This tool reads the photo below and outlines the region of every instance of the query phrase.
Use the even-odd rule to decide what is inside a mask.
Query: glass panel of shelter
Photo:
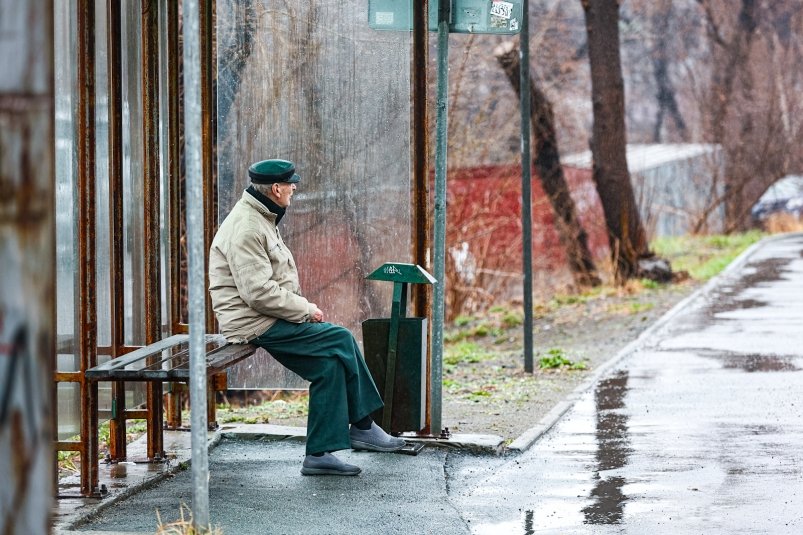
[[[218,220],[222,221],[248,185],[246,170],[251,162],[268,158],[282,158],[294,161],[302,178],[290,209],[281,223],[282,234],[297,260],[304,294],[324,311],[328,319],[352,329],[359,341],[361,321],[371,316],[386,315],[391,300],[389,285],[370,283],[363,277],[387,260],[407,262],[411,259],[410,78],[410,32],[375,32],[368,27],[365,1],[288,3],[268,0],[253,1],[217,0],[218,119]],[[229,388],[304,388],[306,383],[286,371],[263,351],[232,368],[228,381]]]

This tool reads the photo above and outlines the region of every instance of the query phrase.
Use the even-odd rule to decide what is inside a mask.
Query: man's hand
[[[311,322],[323,322],[324,316],[323,312],[319,309],[317,307],[311,316],[310,319]]]

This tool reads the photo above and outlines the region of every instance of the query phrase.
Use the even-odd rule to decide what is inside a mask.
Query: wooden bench
[[[87,370],[86,377],[94,381],[149,381],[172,382],[188,382],[190,378],[189,369],[189,337],[186,333],[171,336],[153,344],[139,348],[129,353]],[[240,361],[254,354],[257,347],[250,344],[229,344],[222,335],[206,335],[206,368],[208,376],[215,376]]]
[[[168,393],[167,414],[167,428],[176,429],[181,428],[181,391],[186,389],[181,383],[189,383],[190,377],[189,334],[172,335],[160,341],[137,349],[87,370],[84,375],[89,381],[130,382],[167,382],[171,387]],[[206,372],[209,379],[207,393],[207,416],[210,429],[217,428],[214,392],[226,389],[226,369],[256,353],[257,347],[251,344],[229,344],[221,334],[206,335]],[[160,451],[163,440],[162,402],[160,398],[155,407],[156,414],[149,410],[112,409],[112,419],[115,426],[125,429],[125,420],[135,418],[152,419],[155,414],[159,415],[149,428],[148,435],[149,450]],[[120,444],[109,449],[113,451],[109,459],[125,458],[125,440]]]

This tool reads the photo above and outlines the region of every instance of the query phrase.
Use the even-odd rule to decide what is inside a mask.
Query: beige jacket
[[[301,296],[298,274],[293,256],[282,240],[276,224],[276,216],[248,192],[244,192],[242,197],[222,223],[213,240],[209,257],[209,279],[212,304],[221,332],[230,342],[237,343],[247,342],[262,334],[279,319],[301,324],[311,317],[317,307]]]

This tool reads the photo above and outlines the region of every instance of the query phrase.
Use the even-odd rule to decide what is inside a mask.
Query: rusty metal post
[[[146,344],[151,344],[161,340],[160,236],[159,117],[158,91],[159,87],[158,66],[158,0],[142,0],[142,54],[142,102],[144,232],[144,272],[145,326]],[[163,443],[163,416],[162,383],[153,381],[147,384],[148,428],[147,455],[149,459],[160,459],[164,458]]]
[[[192,483],[192,513],[193,527],[200,532],[206,532],[209,526],[209,504],[207,426],[207,384],[205,350],[205,300],[206,294],[204,216],[204,186],[206,182],[202,169],[203,138],[202,131],[209,126],[203,124],[202,87],[202,33],[198,28],[203,23],[198,0],[184,0],[183,7],[183,65],[185,96],[184,103],[187,218],[188,270],[190,352],[190,371]]]
[[[181,319],[180,264],[181,257],[180,248],[180,223],[181,219],[180,206],[180,105],[179,78],[179,61],[180,55],[179,42],[178,7],[177,2],[168,1],[166,18],[167,32],[166,50],[168,98],[166,120],[168,124],[167,154],[168,160],[170,217],[169,224],[170,264],[170,280],[171,332],[175,335]]]
[[[81,492],[85,495],[95,495],[99,493],[98,482],[98,383],[85,379],[85,372],[97,364],[97,344],[96,255],[95,174],[95,4],[94,0],[77,0],[77,107],[74,138],[77,148],[77,212],[78,230],[77,247],[78,305],[77,319],[78,339],[77,349],[80,357],[81,425]]]
[[[3,473],[0,488],[0,533],[41,533],[49,524],[56,475],[52,443],[55,420],[55,401],[53,375],[55,360],[55,293],[54,168],[53,3],[48,0],[21,2],[17,0],[0,0],[3,28],[24,28],[24,31],[6,31],[0,41],[0,56],[20,61],[4,61],[0,74],[0,157],[3,164],[0,173],[0,280],[0,456],[10,471]]]
[[[108,132],[109,154],[108,168],[110,215],[110,237],[109,250],[110,262],[111,340],[111,357],[115,358],[122,355],[121,350],[125,343],[124,336],[124,269],[123,240],[124,230],[123,207],[123,143],[121,9],[120,2],[116,0],[106,0],[107,26],[108,113],[109,121]],[[126,444],[125,383],[121,381],[112,382],[112,417],[110,421],[109,456],[112,462],[126,459]]]
[[[168,215],[167,225],[168,237],[168,258],[166,264],[169,270],[168,283],[168,291],[170,298],[169,319],[168,324],[171,334],[175,334],[180,324],[181,304],[181,275],[180,226],[181,219],[180,204],[180,120],[179,103],[180,99],[179,82],[179,45],[178,2],[168,0],[163,2],[164,16],[163,22],[165,39],[163,60],[166,66],[165,87],[167,115],[163,120],[166,124],[166,136],[162,139],[165,145],[167,181]],[[182,395],[185,389],[182,383],[171,383],[169,387],[167,406],[166,410],[168,427],[174,429],[182,426]]]
[[[217,225],[216,200],[216,153],[215,149],[216,125],[216,102],[214,98],[214,85],[216,65],[213,46],[214,40],[213,14],[214,10],[214,0],[201,0],[199,4],[200,16],[200,56],[201,66],[200,77],[201,99],[201,118],[204,220],[204,263],[208,266],[208,255]],[[211,296],[207,293],[205,298],[206,318],[206,332],[215,332],[215,316],[212,309]]]
[[[428,43],[428,0],[413,3],[413,53],[411,69],[412,83],[412,172],[413,185],[412,200],[412,214],[413,228],[412,243],[414,263],[431,272],[430,257],[430,239],[431,223],[429,173],[429,147],[427,85]],[[415,284],[412,288],[415,316],[431,318],[431,285]],[[425,429],[421,430],[422,434],[430,434],[430,412],[431,396],[427,388]],[[429,385],[431,374],[431,344],[427,344],[427,360],[426,381]],[[431,334],[431,321],[427,326]]]

